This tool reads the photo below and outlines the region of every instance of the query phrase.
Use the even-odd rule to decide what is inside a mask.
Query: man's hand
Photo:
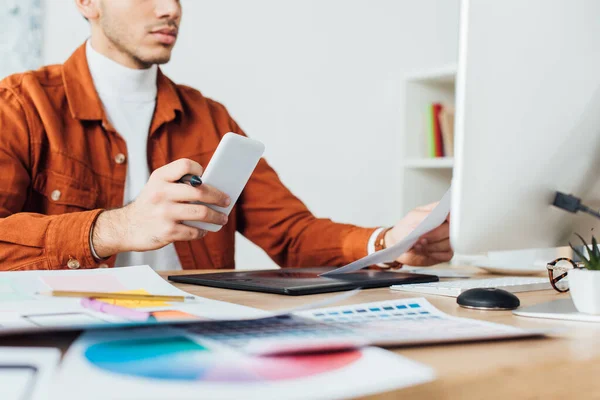
[[[183,175],[190,174],[201,176],[204,169],[197,163],[188,159],[179,159],[154,171],[139,196],[130,204],[122,208],[103,212],[99,216],[93,229],[92,242],[98,257],[106,257],[126,251],[146,251],[158,249],[176,241],[188,241],[203,237],[207,232],[181,223],[183,221],[200,221],[222,225],[227,222],[227,216],[202,205],[188,203],[198,201],[223,207],[227,207],[231,201],[227,195],[208,185],[193,187],[186,184],[176,183]]]
[[[449,233],[449,216],[446,221],[439,227],[421,237],[414,247],[396,260],[403,264],[414,266],[429,266],[450,261],[454,254],[450,244]],[[408,214],[390,230],[386,233],[385,238],[386,247],[390,247],[404,238],[418,226],[437,205],[436,203],[417,208]]]

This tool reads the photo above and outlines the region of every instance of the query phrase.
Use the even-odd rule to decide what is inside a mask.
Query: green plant
[[[581,259],[581,261],[588,270],[600,270],[600,250],[598,247],[598,243],[595,237],[592,234],[592,245],[591,249],[581,235],[575,233],[579,238],[584,245],[586,250],[588,254],[588,258],[586,258],[582,251],[579,250],[570,243],[569,245],[577,256]]]

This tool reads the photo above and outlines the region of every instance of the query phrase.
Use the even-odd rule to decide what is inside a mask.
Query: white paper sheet
[[[110,324],[143,324],[108,314],[94,311],[83,307],[79,298],[62,298],[37,294],[54,290],[78,290],[82,287],[89,291],[104,291],[111,292],[143,289],[152,294],[171,295],[191,295],[168,283],[148,266],[135,266],[108,270],[104,269],[77,271],[31,271],[3,273],[0,282],[0,335],[21,333],[29,331],[102,328]],[[358,293],[360,288],[314,302],[310,302],[294,308],[271,311],[266,311],[235,304],[194,296],[195,300],[183,302],[166,302],[160,306],[136,308],[145,311],[174,311],[186,313],[201,320],[233,320],[252,319],[284,315],[299,311],[322,307],[342,301]],[[192,322],[192,319],[180,319],[176,322]]]
[[[595,315],[578,312],[571,298],[565,298],[547,302],[541,303],[526,307],[521,307],[512,311],[515,315],[524,317],[543,318],[574,321],[593,322],[600,323],[600,315]]]
[[[54,397],[61,400],[98,399],[192,399],[326,399],[353,398],[428,382],[434,378],[434,372],[426,366],[378,348],[368,348],[344,352],[306,355],[267,357],[250,356],[175,329],[161,328],[153,331],[105,332],[98,331],[86,333],[71,346],[65,358],[55,388]]]
[[[0,347],[0,399],[5,400],[43,400],[50,399],[49,394],[51,387],[51,383],[55,373],[61,355],[59,349],[48,348],[2,347]]]
[[[403,240],[388,248],[374,253],[340,268],[321,274],[321,276],[330,276],[338,274],[354,272],[372,265],[391,262],[395,260],[414,246],[420,237],[440,226],[446,219],[450,211],[451,197],[451,189],[450,187],[438,204],[424,220],[408,235]]]
[[[170,284],[162,278],[148,266],[123,267],[125,268],[69,271],[37,271],[3,272],[0,278],[0,335],[64,327],[77,327],[100,326],[109,323],[127,323],[131,321],[105,313],[96,312],[81,306],[79,298],[62,298],[36,294],[56,290],[76,290],[105,291],[138,290],[142,289],[152,294],[173,295],[190,295]],[[206,319],[230,319],[265,317],[269,313],[253,308],[196,296],[194,301],[164,303],[162,306],[138,308],[145,311],[178,311]]]

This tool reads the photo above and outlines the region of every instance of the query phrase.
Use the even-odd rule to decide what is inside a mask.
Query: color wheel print
[[[143,338],[136,340],[123,340],[103,342],[92,345],[86,349],[84,356],[91,364],[108,372],[131,376],[164,380],[216,382],[246,382],[277,381],[307,377],[337,370],[349,365],[360,359],[363,353],[355,351],[309,355],[265,357],[257,357],[215,352],[184,336],[172,336],[157,338]]]

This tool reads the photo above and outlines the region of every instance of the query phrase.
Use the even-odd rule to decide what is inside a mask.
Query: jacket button
[[[53,192],[52,190],[51,196],[50,196],[53,201],[58,201],[60,199],[61,195],[61,194],[60,190],[54,190]]]
[[[98,268],[107,268],[109,267],[108,264],[104,263],[100,264],[99,263]]]
[[[125,154],[119,153],[115,156],[115,162],[118,164],[123,164],[125,162],[126,158]]]
[[[67,267],[70,269],[76,269],[80,268],[80,264],[78,260],[71,258],[70,258],[67,263]]]

